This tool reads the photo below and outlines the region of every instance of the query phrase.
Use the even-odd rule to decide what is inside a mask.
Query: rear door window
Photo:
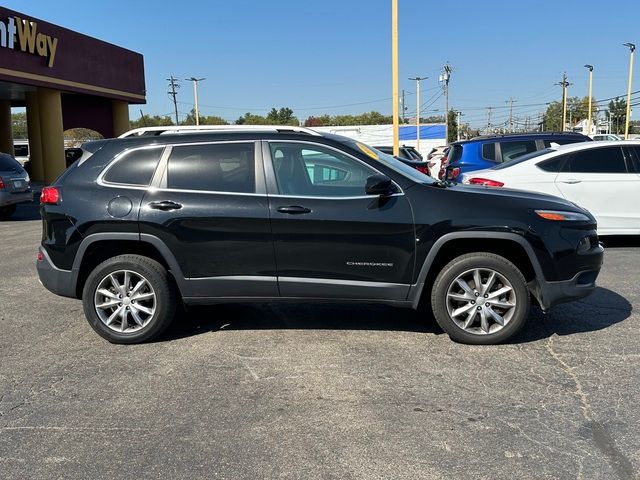
[[[166,177],[166,186],[170,189],[206,191],[214,192],[251,193],[256,192],[255,171],[255,144],[251,143],[200,144],[196,145],[174,146],[168,161]]]
[[[588,149],[571,154],[563,169],[564,172],[583,173],[628,173],[622,149],[619,147],[607,147],[609,148]]]
[[[110,183],[141,186],[149,186],[164,147],[154,147],[134,150],[127,152],[112,165],[104,176],[104,181]]]
[[[523,155],[535,152],[537,151],[536,143],[533,139],[529,141],[516,141],[500,142],[500,147],[502,155],[502,162],[508,162]]]

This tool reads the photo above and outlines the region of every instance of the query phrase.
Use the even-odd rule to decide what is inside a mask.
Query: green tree
[[[277,125],[291,125],[295,126],[299,125],[299,121],[293,114],[293,110],[288,107],[283,107],[278,110],[276,108],[272,108],[268,114],[266,118],[269,123]]]
[[[21,112],[19,113],[15,113],[11,114],[12,126],[13,139],[24,139],[28,138],[26,113]]]
[[[578,97],[567,97],[567,103],[566,120],[568,124],[570,121],[572,126],[588,117],[588,95],[582,98]],[[543,122],[544,130],[549,131],[563,131],[562,120],[562,102],[556,101],[549,104],[543,116]],[[596,100],[592,96],[592,120],[595,121],[597,110]]]
[[[269,124],[268,120],[265,117],[247,112],[236,120],[234,124],[241,125],[265,125]]]
[[[222,118],[218,116],[205,116],[199,115],[199,125],[228,125],[228,122]],[[187,115],[184,121],[181,122],[181,125],[196,125],[195,116],[195,108],[193,108]]]
[[[456,113],[453,109],[450,109],[447,115],[447,127],[448,125],[447,143],[453,142],[457,140],[458,130],[457,118]]]
[[[172,119],[168,116],[162,116],[156,115],[152,116],[144,115],[139,118],[130,122],[131,129],[145,127],[164,126],[168,126],[173,125]]]
[[[618,97],[608,103],[608,111],[607,118],[611,124],[612,133],[619,134],[624,134],[625,125],[626,119],[626,101]]]

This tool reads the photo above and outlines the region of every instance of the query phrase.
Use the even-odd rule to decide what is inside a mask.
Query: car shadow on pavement
[[[233,330],[287,330],[291,329],[312,330],[346,330],[400,331],[439,334],[443,333],[429,313],[419,313],[411,309],[372,304],[334,304],[312,303],[266,303],[264,304],[227,304],[203,307],[194,307],[185,312],[180,312],[172,326],[158,341],[166,341],[193,336],[212,331]]]
[[[599,239],[604,245],[605,249],[612,248],[640,247],[640,235],[619,235],[615,236],[600,236]]]
[[[550,337],[555,334],[561,336],[577,334],[602,330],[621,322],[630,317],[633,308],[629,301],[618,293],[598,286],[592,295],[580,300],[555,306],[546,314],[537,307],[533,307],[524,329],[508,343],[514,344],[531,342]]]
[[[4,224],[12,222],[26,221],[41,220],[40,211],[40,206],[39,202],[40,194],[40,189],[33,189],[34,200],[28,203],[22,203],[18,204],[15,213],[7,220],[0,222],[0,224]]]
[[[420,313],[410,309],[371,304],[276,303],[259,304],[227,304],[203,307],[194,307],[179,313],[171,328],[155,341],[161,342],[190,337],[209,332],[229,330],[345,330],[396,331],[435,334],[443,333],[430,313]],[[508,343],[517,344],[533,342],[557,335],[564,336],[602,330],[625,320],[631,315],[632,305],[622,296],[610,290],[598,287],[592,295],[582,300],[556,306],[545,315],[537,306],[532,308],[525,328]]]

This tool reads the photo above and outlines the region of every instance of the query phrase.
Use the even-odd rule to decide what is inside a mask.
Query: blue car
[[[592,141],[589,137],[579,133],[569,132],[545,132],[541,133],[510,134],[480,136],[466,141],[453,142],[448,153],[446,171],[446,180],[461,181],[462,174],[471,171],[489,168],[501,163],[508,162],[520,156],[550,147],[553,144],[561,145],[565,144]]]

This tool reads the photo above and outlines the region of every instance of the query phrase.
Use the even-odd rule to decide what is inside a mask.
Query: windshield
[[[507,162],[499,164],[496,166],[491,168],[491,170],[499,170],[510,167],[517,164],[521,163],[540,156],[546,154],[556,151],[555,149],[551,148],[545,148],[547,149],[540,150],[526,154],[525,154]]]

